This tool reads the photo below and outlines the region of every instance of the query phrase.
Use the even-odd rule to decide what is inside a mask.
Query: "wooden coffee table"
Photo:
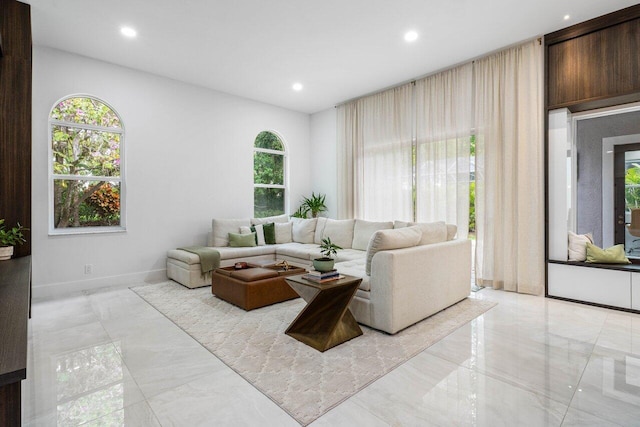
[[[308,303],[284,333],[308,345],[321,352],[325,351],[331,348],[363,334],[363,333],[349,309],[349,305],[361,282],[361,278],[350,276],[345,276],[338,280],[319,284],[303,279],[301,274],[285,278],[286,282]]]

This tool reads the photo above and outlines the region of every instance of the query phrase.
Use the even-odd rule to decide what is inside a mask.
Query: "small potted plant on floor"
[[[0,260],[7,260],[11,258],[13,254],[15,245],[19,244],[23,244],[26,240],[23,235],[22,231],[28,230],[18,223],[16,227],[8,229],[4,226],[5,220],[0,218]]]
[[[322,239],[322,244],[318,246],[321,250],[321,252],[324,256],[321,258],[317,258],[313,260],[313,265],[316,271],[325,272],[333,270],[335,261],[333,257],[331,257],[337,255],[337,251],[342,249],[341,247],[331,242],[330,236],[326,238]]]

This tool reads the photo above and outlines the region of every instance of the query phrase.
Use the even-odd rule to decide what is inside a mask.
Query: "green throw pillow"
[[[266,244],[274,244],[276,243],[275,232],[275,224],[273,223],[266,223],[268,224],[263,224],[263,228],[265,241]]]
[[[587,242],[586,245],[586,263],[621,264],[629,264],[631,263],[625,255],[623,244],[616,245],[606,249],[602,249],[595,245]]]
[[[249,234],[228,233],[229,239],[229,245],[232,247],[252,247],[256,246],[256,234],[257,233],[253,232]]]

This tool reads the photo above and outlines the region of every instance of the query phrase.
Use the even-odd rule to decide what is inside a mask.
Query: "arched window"
[[[285,213],[286,209],[286,199],[288,195],[286,185],[287,181],[286,170],[286,152],[284,144],[280,137],[273,132],[263,131],[257,135],[254,145],[254,214],[255,218],[277,215]]]
[[[108,104],[94,97],[82,95],[76,95],[63,98],[54,105],[49,116],[50,146],[50,234],[81,233],[96,231],[115,231],[124,230],[124,162],[123,156],[124,128],[120,117]]]

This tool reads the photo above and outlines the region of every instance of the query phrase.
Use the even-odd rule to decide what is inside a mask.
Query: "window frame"
[[[255,188],[268,188],[283,189],[284,193],[283,214],[289,214],[289,166],[287,145],[283,137],[279,132],[272,130],[264,130],[257,133],[253,140],[252,162],[253,188],[253,199],[254,197],[253,212],[255,216]],[[255,181],[255,154],[256,152],[283,156],[283,184],[257,184]],[[282,145],[283,149],[282,151],[257,147],[256,146],[256,139],[262,132],[267,132],[276,136]]]
[[[125,125],[120,114],[111,104],[94,95],[80,93],[65,96],[57,100],[49,110],[48,119],[47,141],[48,147],[48,193],[49,225],[48,235],[52,236],[59,235],[73,235],[92,234],[115,233],[126,232],[126,182]],[[53,169],[53,131],[54,126],[63,126],[78,129],[120,134],[120,140],[119,144],[120,156],[119,160],[120,172],[118,177],[82,175],[55,174]],[[55,228],[54,185],[54,180],[100,181],[116,182],[120,184],[120,225],[114,226],[98,226]],[[52,112],[60,103],[71,98],[89,98],[105,105],[118,117],[120,127],[106,127],[81,123],[68,122],[52,118]]]

